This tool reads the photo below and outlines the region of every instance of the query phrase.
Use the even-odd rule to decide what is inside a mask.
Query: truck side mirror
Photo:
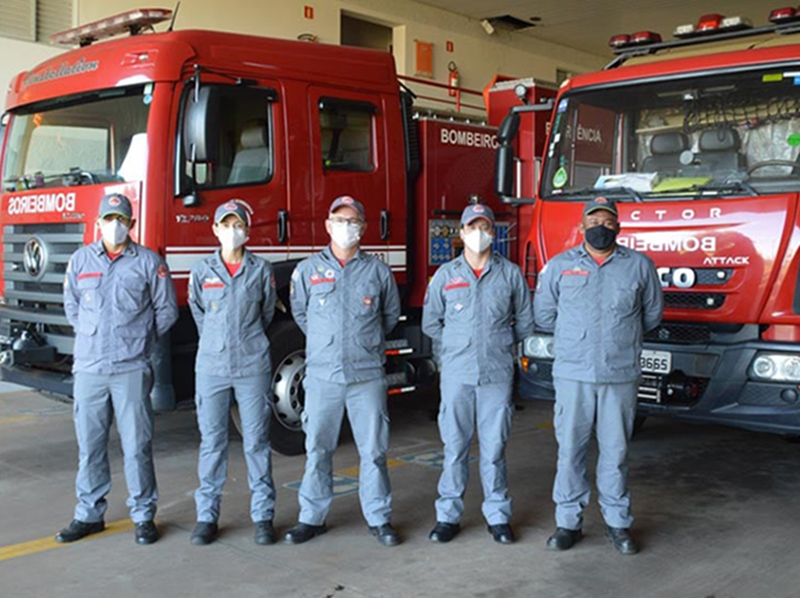
[[[210,86],[200,87],[195,100],[194,96],[186,104],[183,126],[183,142],[185,155],[192,156],[197,162],[205,162],[213,159],[213,154],[218,145],[219,125],[213,120],[219,112],[218,108],[219,100],[219,94],[215,88]]]
[[[513,196],[514,192],[514,148],[509,144],[504,144],[498,148],[496,154],[495,177],[495,192],[501,198],[505,198]]]
[[[520,124],[520,116],[515,113],[511,113],[504,118],[497,134],[497,139],[500,144],[507,144],[512,142],[517,135]]]

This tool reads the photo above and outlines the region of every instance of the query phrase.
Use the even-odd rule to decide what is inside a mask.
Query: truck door
[[[191,84],[182,93],[176,159],[176,196],[171,203],[168,218],[167,260],[175,279],[187,278],[192,265],[214,251],[219,245],[212,231],[213,215],[219,205],[231,199],[243,200],[252,207],[254,215],[248,247],[255,254],[274,262],[288,260],[289,244],[286,190],[282,180],[285,169],[283,153],[275,149],[283,147],[283,120],[280,116],[281,101],[276,81],[260,80],[248,86],[203,82],[195,99],[195,92]],[[177,284],[179,291],[186,285]]]
[[[311,159],[313,178],[312,182],[314,214],[313,236],[315,247],[327,246],[329,240],[324,225],[328,207],[335,198],[342,195],[350,195],[363,203],[366,212],[367,228],[361,242],[363,249],[378,256],[390,264],[388,227],[390,222],[388,190],[389,186],[386,150],[385,120],[380,96],[343,90],[311,87],[309,91],[309,113],[311,117]]]

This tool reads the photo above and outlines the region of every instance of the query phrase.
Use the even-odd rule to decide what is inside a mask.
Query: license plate
[[[672,369],[672,356],[670,352],[661,351],[643,350],[641,354],[640,361],[642,371],[647,373],[664,374],[670,373]]]

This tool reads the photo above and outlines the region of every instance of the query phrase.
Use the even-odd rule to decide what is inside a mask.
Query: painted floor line
[[[11,424],[23,422],[30,421],[35,419],[35,417],[31,415],[24,416],[15,417],[0,419],[0,425],[7,424]]]
[[[56,542],[53,536],[46,538],[0,547],[0,562],[27,555],[48,551],[53,549],[66,547],[72,545]],[[83,540],[77,541],[80,543],[116,534],[134,529],[134,525],[131,520],[127,519],[108,523],[104,531],[90,536]]]

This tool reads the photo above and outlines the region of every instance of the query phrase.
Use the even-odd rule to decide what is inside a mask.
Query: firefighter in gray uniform
[[[270,347],[266,332],[272,320],[276,302],[275,280],[270,263],[256,256],[244,248],[249,235],[252,216],[248,205],[238,199],[221,204],[215,212],[213,229],[222,247],[192,268],[189,284],[189,305],[198,330],[199,342],[195,365],[197,418],[201,434],[198,469],[200,486],[195,493],[197,524],[190,540],[194,545],[207,545],[216,538],[222,493],[227,474],[228,452],[228,424],[232,402],[238,405],[243,431],[243,447],[251,493],[251,518],[255,525],[255,543],[262,545],[273,544],[276,538],[272,523],[275,499],[269,438],[271,370]]]
[[[58,542],[71,542],[104,529],[104,516],[107,507],[106,496],[112,487],[107,448],[111,417],[115,416],[124,455],[124,471],[129,493],[127,504],[135,527],[135,539],[138,544],[151,544],[157,540],[158,532],[153,520],[156,512],[157,490],[152,457],[153,417],[150,398],[153,376],[149,358],[157,337],[164,335],[177,320],[178,312],[174,287],[166,265],[156,253],[132,241],[128,234],[135,223],[130,201],[124,195],[112,194],[101,199],[97,224],[103,238],[76,251],[69,262],[64,284],[64,303],[66,315],[75,330],[73,371],[74,420],[79,450],[79,466],[76,482],[77,503],[73,521],[55,537]]]
[[[285,542],[302,543],[326,531],[325,520],[332,502],[332,457],[336,448],[343,416],[347,413],[360,457],[359,494],[363,514],[371,531],[382,545],[393,546],[401,541],[391,525],[391,493],[386,460],[389,441],[389,421],[387,407],[387,384],[384,370],[386,335],[394,329],[400,317],[400,300],[394,277],[389,267],[378,259],[361,252],[358,245],[365,228],[364,207],[350,196],[342,196],[332,203],[325,227],[332,240],[327,248],[300,263],[293,273],[290,293],[293,318],[306,336],[305,406],[303,416],[307,456],[305,472],[299,492],[300,511],[298,524],[287,532]]]
[[[636,554],[638,546],[628,529],[633,521],[627,484],[627,446],[632,432],[641,369],[639,361],[644,333],[658,326],[663,313],[663,298],[660,282],[653,262],[644,255],[616,244],[616,237],[620,230],[617,207],[612,200],[599,196],[585,205],[580,226],[585,242],[553,258],[540,273],[534,302],[537,328],[554,334],[555,358],[553,376],[556,396],[554,425],[559,448],[553,499],[556,504],[556,532],[546,541],[549,549],[566,550],[582,537],[582,513],[590,498],[590,486],[586,476],[586,455],[594,428],[598,444],[597,487],[608,540],[621,554]]]
[[[438,422],[444,449],[444,464],[438,487],[439,497],[436,503],[437,523],[429,538],[437,542],[449,542],[459,532],[469,471],[469,449],[473,431],[477,426],[480,449],[480,472],[484,495],[482,510],[494,541],[505,544],[514,543],[515,537],[509,523],[512,510],[507,484],[505,452],[513,412],[514,344],[533,332],[533,314],[530,292],[518,267],[492,251],[495,219],[490,207],[476,203],[463,210],[460,237],[464,242],[464,251],[459,257],[439,268],[430,283],[423,308],[422,331],[433,340],[441,365],[441,401]]]

